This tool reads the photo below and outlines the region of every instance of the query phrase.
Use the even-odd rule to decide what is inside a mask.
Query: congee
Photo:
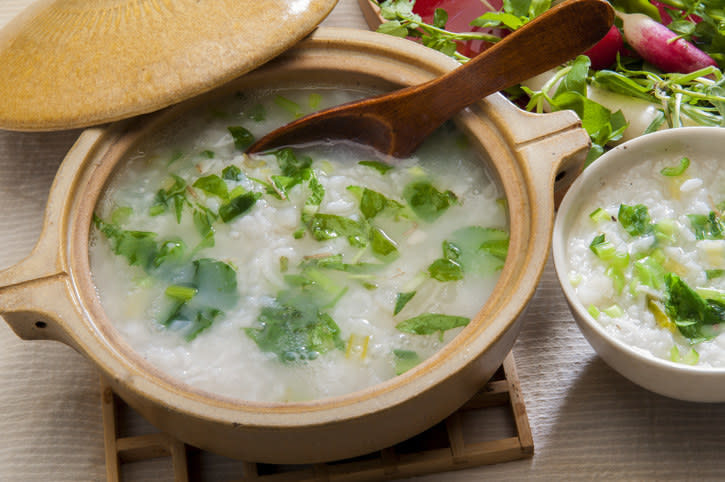
[[[132,348],[164,373],[204,391],[251,401],[300,401],[340,395],[368,387],[401,374],[432,355],[465,328],[492,291],[508,250],[508,214],[501,190],[486,171],[480,155],[451,124],[440,128],[411,159],[389,160],[361,146],[342,142],[324,143],[251,156],[242,152],[255,138],[303,114],[360,97],[363,93],[322,88],[255,92],[236,95],[186,115],[149,137],[123,161],[97,205],[91,236],[91,269],[105,313]]]
[[[578,214],[568,242],[569,278],[582,304],[610,335],[641,352],[678,363],[710,367],[725,367],[725,337],[722,323],[725,319],[725,226],[723,222],[725,207],[725,174],[718,159],[690,159],[686,157],[639,160],[629,168],[608,178],[597,192],[593,192]]]

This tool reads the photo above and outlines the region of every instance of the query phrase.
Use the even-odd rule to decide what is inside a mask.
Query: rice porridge
[[[581,206],[569,235],[568,246],[569,278],[581,303],[609,334],[640,351],[674,362],[709,367],[725,367],[725,337],[722,324],[725,319],[725,226],[723,219],[725,208],[725,174],[718,159],[700,160],[684,157],[644,160],[613,176]]]
[[[484,168],[479,155],[451,125],[443,126],[412,158],[391,162],[360,146],[337,142],[247,156],[243,152],[253,139],[305,113],[359,97],[362,93],[319,89],[245,93],[185,116],[146,141],[116,172],[98,205],[91,235],[91,268],[103,309],[127,342],[152,365],[191,386],[220,395],[256,401],[297,401],[340,395],[371,386],[405,372],[433,354],[459,333],[479,310],[494,287],[508,250],[507,208],[501,192]]]

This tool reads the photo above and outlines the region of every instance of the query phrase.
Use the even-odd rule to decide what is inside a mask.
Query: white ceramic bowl
[[[608,152],[588,167],[572,185],[560,205],[555,222],[552,247],[556,272],[572,313],[583,334],[602,359],[621,374],[635,383],[649,390],[673,398],[690,401],[709,402],[725,402],[725,369],[693,366],[676,363],[645,354],[614,338],[593,318],[579,300],[569,278],[569,260],[567,254],[567,239],[585,199],[607,182],[614,175],[637,163],[658,156],[677,158],[687,156],[692,160],[722,157],[722,147],[725,143],[725,129],[714,127],[691,127],[665,130],[639,137],[625,143]]]

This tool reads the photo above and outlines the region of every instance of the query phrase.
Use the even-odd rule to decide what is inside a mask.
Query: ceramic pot
[[[309,463],[357,456],[400,442],[446,418],[472,396],[500,365],[520,330],[521,315],[534,292],[547,258],[554,214],[554,190],[566,187],[578,173],[590,143],[573,112],[538,115],[523,112],[497,93],[463,111],[454,121],[477,148],[508,199],[510,223],[510,251],[493,294],[470,323],[455,339],[419,366],[384,383],[345,396],[298,403],[257,403],[219,397],[183,384],[154,369],[126,344],[105,314],[95,290],[89,266],[89,234],[94,208],[114,170],[139,140],[201,102],[228,92],[262,87],[316,84],[391,89],[423,82],[458,66],[453,59],[409,41],[370,32],[342,29],[320,29],[297,46],[266,65],[213,92],[154,114],[85,130],[62,163],[50,193],[43,232],[30,257],[0,274],[0,304],[2,317],[24,339],[54,339],[70,345],[94,363],[119,396],[160,429],[192,445],[230,457],[269,463]]]

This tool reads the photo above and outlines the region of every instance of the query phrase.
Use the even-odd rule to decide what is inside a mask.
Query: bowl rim
[[[725,138],[725,129],[720,127],[692,126],[657,131],[635,138],[617,146],[605,153],[585,169],[573,183],[564,198],[555,217],[552,241],[552,252],[555,269],[561,287],[570,307],[575,313],[575,322],[584,324],[604,341],[627,356],[651,367],[666,369],[685,375],[725,376],[725,367],[695,366],[678,363],[658,357],[632,346],[609,334],[604,328],[584,307],[578,298],[568,276],[568,258],[565,251],[568,230],[571,226],[573,218],[581,210],[579,200],[587,195],[596,180],[613,175],[617,170],[609,168],[613,163],[616,167],[633,157],[632,151],[640,151],[656,144],[667,144],[675,147],[674,153],[682,150],[682,146],[693,142],[694,138],[707,137]],[[649,159],[645,156],[635,157],[634,163],[644,162]],[[709,145],[714,154],[720,144],[714,142]]]

